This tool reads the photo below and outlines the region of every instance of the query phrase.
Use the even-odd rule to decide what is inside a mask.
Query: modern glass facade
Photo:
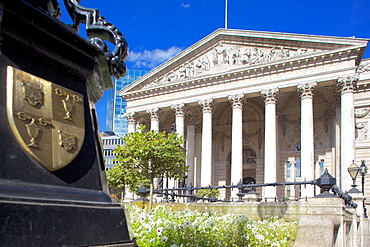
[[[118,93],[121,89],[127,86],[137,79],[144,75],[149,71],[145,70],[128,70],[126,76],[122,78],[114,80],[114,86],[108,92],[107,106],[106,127],[106,131],[112,131],[118,136],[123,137],[127,132],[128,126],[127,119],[123,116],[126,111],[127,102],[121,98]]]

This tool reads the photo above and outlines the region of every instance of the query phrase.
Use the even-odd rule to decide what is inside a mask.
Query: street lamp
[[[352,193],[360,193],[360,191],[356,188],[355,187],[357,186],[356,183],[356,178],[360,170],[360,166],[359,168],[354,162],[353,160],[353,163],[347,168],[349,169],[347,169],[353,181],[353,184],[351,185],[353,188],[349,191],[347,192]]]
[[[365,190],[364,192],[365,177],[367,173],[368,169],[366,165],[366,164],[365,160],[360,161],[362,162],[361,166],[360,167],[360,173],[362,177],[362,190],[363,196],[364,194]]]

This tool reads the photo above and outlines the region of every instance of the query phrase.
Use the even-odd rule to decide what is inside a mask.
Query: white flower
[[[162,238],[162,243],[165,243],[168,239],[168,237],[166,236],[162,236],[161,240]]]
[[[210,221],[208,222],[211,227],[213,227],[217,224],[213,221]]]
[[[185,227],[187,227],[191,225],[191,221],[187,220],[189,221],[187,221],[182,225]]]
[[[151,226],[149,224],[145,224],[144,227],[146,230],[146,231],[150,232],[148,231],[151,231]]]

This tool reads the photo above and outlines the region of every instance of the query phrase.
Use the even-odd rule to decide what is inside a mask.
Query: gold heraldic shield
[[[80,150],[84,140],[85,131],[84,114],[84,100],[82,95],[69,89],[12,67],[8,65],[7,72],[7,112],[10,126],[16,138],[25,151],[28,153],[49,171],[55,171],[67,165],[76,157]]]

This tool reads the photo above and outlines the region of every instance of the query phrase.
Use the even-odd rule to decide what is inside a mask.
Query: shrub
[[[196,197],[203,198],[201,197],[209,198],[213,196],[217,197],[218,195],[219,197],[220,191],[216,189],[201,189],[199,190],[198,190],[196,194],[198,196]]]
[[[209,247],[228,246],[232,247],[241,246],[290,246],[295,239],[297,228],[297,222],[286,222],[281,219],[273,218],[262,221],[253,221],[242,215],[221,214],[216,212],[208,212],[188,211],[184,212],[171,210],[161,206],[157,207],[149,214],[135,206],[131,205],[126,205],[130,213],[135,237],[139,246],[168,246],[172,247],[189,246]]]

